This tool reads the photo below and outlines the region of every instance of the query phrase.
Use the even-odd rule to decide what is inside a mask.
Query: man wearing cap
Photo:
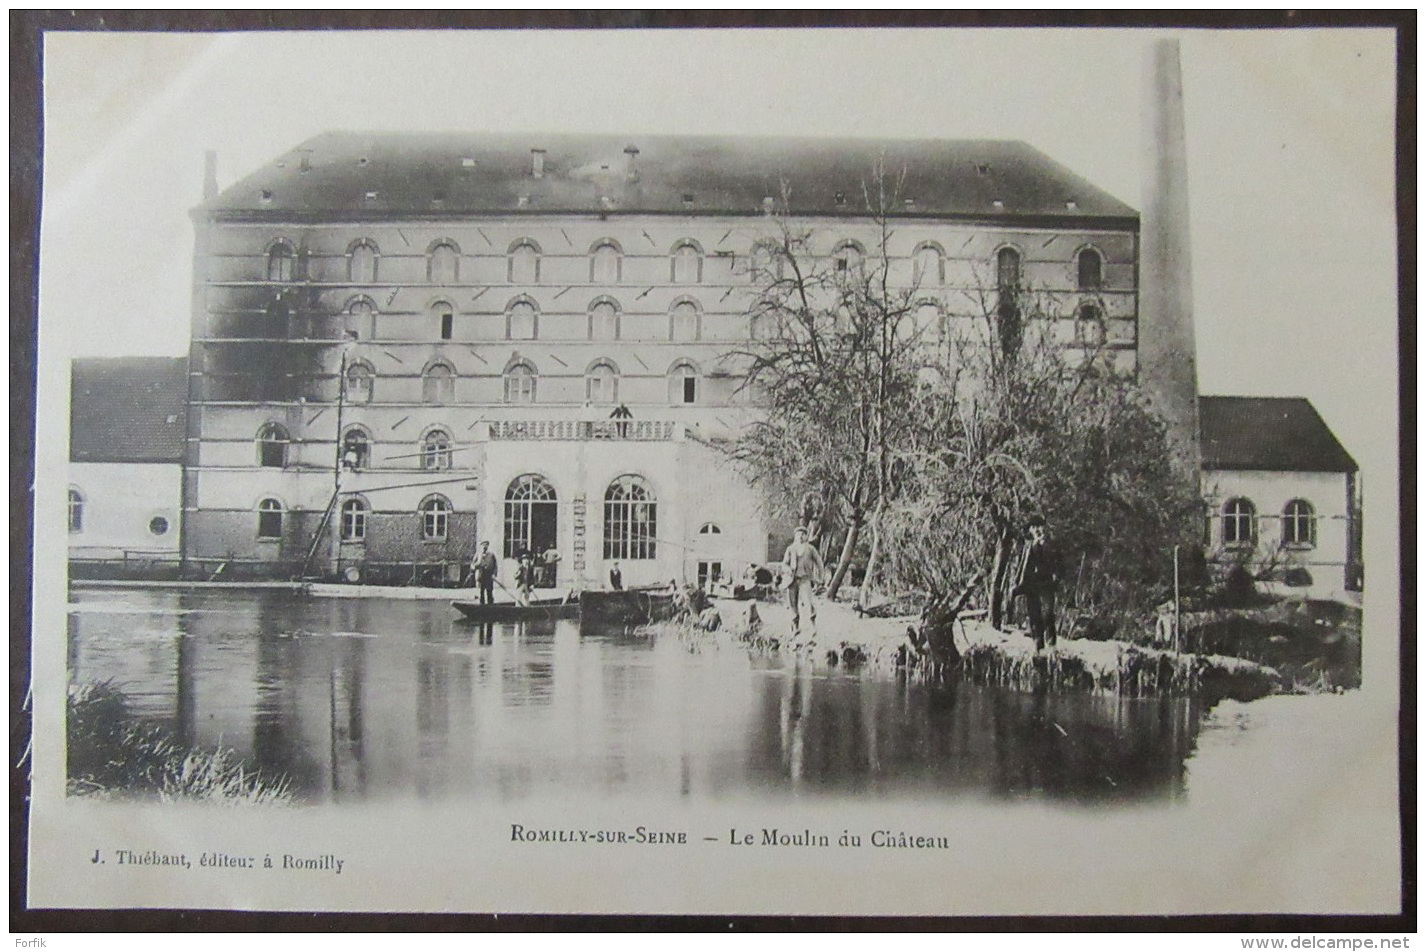
[[[472,560],[471,567],[479,588],[479,598],[480,604],[494,604],[493,590],[494,582],[497,572],[497,561],[495,556],[491,553],[488,541],[481,541],[479,554]]]
[[[802,616],[805,612],[812,638],[816,637],[816,611],[813,599],[813,584],[825,580],[826,570],[818,550],[808,542],[808,530],[803,526],[797,526],[793,543],[786,549],[783,564],[788,587],[789,604],[792,610],[792,633],[794,642],[799,640]]]
[[[1025,596],[1031,636],[1038,652],[1046,645],[1053,646],[1057,643],[1055,608],[1055,598],[1060,576],[1060,565],[1058,555],[1048,540],[1044,520],[1033,516],[1027,527],[1029,541],[1016,591]]]

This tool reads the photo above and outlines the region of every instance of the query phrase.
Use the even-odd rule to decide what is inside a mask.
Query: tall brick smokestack
[[[1179,454],[1183,477],[1198,489],[1200,468],[1198,389],[1192,300],[1188,194],[1182,82],[1179,45],[1176,39],[1155,40],[1148,57],[1144,112],[1143,218],[1141,222],[1140,327],[1139,348],[1140,378],[1156,408],[1166,421]]]
[[[218,193],[217,166],[218,158],[216,150],[205,150],[204,158],[203,201],[208,202],[217,197]]]

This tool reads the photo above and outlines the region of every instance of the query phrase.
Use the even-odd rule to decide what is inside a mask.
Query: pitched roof
[[[786,181],[793,215],[865,215],[864,186],[881,157],[890,180],[906,175],[896,199],[898,215],[1137,228],[1138,212],[1024,142],[984,140],[866,140],[793,138],[646,136],[629,137],[534,134],[400,134],[329,132],[313,138],[242,179],[199,208],[224,219],[291,220],[340,216],[345,220],[461,214],[762,214],[766,197],[779,201]],[[532,150],[540,150],[542,175],[534,176]]]
[[[1204,469],[1285,471],[1342,473],[1356,471],[1357,465],[1306,398],[1219,396],[1201,396],[1199,400],[1202,460]]]
[[[70,459],[76,462],[182,462],[186,438],[186,404],[188,396],[187,359],[182,357],[124,357],[74,360],[72,364],[71,390]]]

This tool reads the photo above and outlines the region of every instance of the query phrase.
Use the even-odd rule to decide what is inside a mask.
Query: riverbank
[[[958,620],[954,636],[964,678],[974,683],[1021,689],[1114,694],[1124,696],[1199,696],[1211,703],[1225,698],[1246,701],[1285,691],[1287,684],[1276,669],[1245,659],[1215,654],[1180,653],[1117,641],[1061,640],[1055,648],[1036,653],[1032,639],[1022,628],[1001,632],[979,617]],[[912,649],[907,630],[919,624],[918,616],[879,618],[860,616],[846,603],[818,602],[817,635],[809,642],[793,645],[790,611],[784,603],[713,600],[723,622],[719,632],[697,632],[678,622],[651,626],[650,631],[674,633],[696,640],[721,639],[765,651],[798,651],[807,655],[814,667],[862,666],[890,673],[900,670],[926,673],[929,664]]]

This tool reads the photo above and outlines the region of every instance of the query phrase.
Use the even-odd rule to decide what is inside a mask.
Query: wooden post
[[[1180,589],[1179,556],[1180,546],[1175,545],[1173,549],[1174,564],[1173,569],[1174,593],[1174,647],[1176,653],[1182,653],[1181,628]]]

